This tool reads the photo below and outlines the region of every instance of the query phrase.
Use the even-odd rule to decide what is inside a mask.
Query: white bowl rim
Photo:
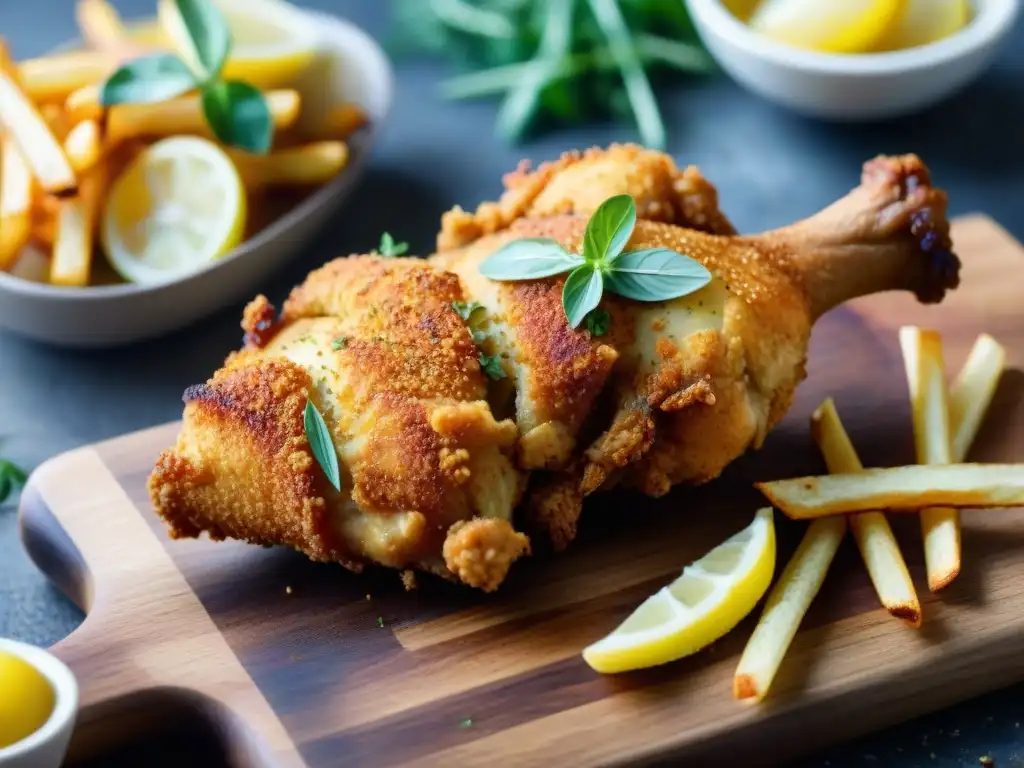
[[[366,162],[368,153],[391,110],[394,96],[394,72],[390,61],[379,44],[366,31],[344,18],[313,9],[297,8],[298,13],[308,16],[314,22],[323,22],[343,27],[346,33],[361,39],[376,60],[370,65],[379,69],[382,76],[382,92],[380,100],[380,110],[366,130],[370,135],[360,142],[364,145],[358,156],[349,163],[335,179],[315,191],[231,252],[195,271],[172,280],[155,284],[119,283],[108,285],[80,287],[57,286],[23,279],[0,270],[0,292],[7,290],[32,298],[69,300],[86,302],[150,294],[195,280],[240,258],[245,258],[249,251],[257,249],[280,236],[297,219],[327,203],[339,187],[348,182],[347,175],[361,171],[359,165]]]
[[[761,58],[780,66],[823,74],[873,76],[883,76],[932,68],[949,62],[992,44],[1010,29],[1020,9],[1021,0],[973,0],[974,16],[966,27],[950,36],[930,44],[903,50],[877,53],[843,54],[822,53],[790,46],[756,33],[731,13],[720,0],[685,0],[691,12],[729,42]]]
[[[47,744],[60,734],[76,716],[78,707],[78,684],[72,672],[66,665],[50,652],[39,647],[18,641],[7,639],[0,639],[0,650],[18,657],[30,664],[46,678],[53,688],[55,696],[55,704],[50,716],[42,726],[27,737],[5,748],[0,748],[0,766],[9,759],[29,755],[39,748]]]

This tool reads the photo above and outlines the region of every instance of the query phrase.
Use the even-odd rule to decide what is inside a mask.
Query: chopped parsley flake
[[[501,364],[501,359],[499,355],[487,355],[481,352],[478,359],[481,367],[485,374],[492,380],[500,380],[506,378],[505,372]]]
[[[608,332],[610,325],[610,316],[608,312],[603,310],[594,310],[587,315],[585,321],[587,330],[595,337],[600,337],[604,335]]]
[[[347,348],[348,344],[348,338],[343,336],[333,339],[331,345],[333,350],[337,351],[343,349]]]
[[[471,727],[473,724],[473,720],[470,718],[464,718],[460,723],[460,727],[465,728]]]
[[[396,257],[405,254],[408,250],[409,246],[407,242],[396,242],[389,232],[384,232],[381,237],[378,253],[382,256],[387,257]]]
[[[384,621],[382,616],[378,616],[377,619],[377,626],[381,628],[385,627],[384,626]]]
[[[478,310],[483,309],[483,305],[476,301],[470,302],[453,301],[451,304],[452,307],[462,319],[468,323],[473,314]]]

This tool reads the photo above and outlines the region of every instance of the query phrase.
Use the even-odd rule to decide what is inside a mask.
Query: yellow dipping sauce
[[[55,706],[55,693],[49,681],[33,666],[19,657],[0,651],[0,749],[19,742],[36,731],[47,722]]]

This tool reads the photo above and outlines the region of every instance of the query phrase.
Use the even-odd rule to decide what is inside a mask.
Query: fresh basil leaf
[[[613,264],[605,276],[607,290],[623,297],[640,301],[658,301],[676,298],[692,293],[707,285],[712,278],[711,274],[703,265],[691,258],[663,247],[623,253]]]
[[[529,280],[547,277],[567,272],[583,264],[582,258],[563,249],[555,240],[546,238],[526,238],[510,242],[486,259],[480,266],[481,274],[493,280]]]
[[[604,310],[594,310],[586,316],[585,324],[588,331],[595,337],[600,337],[606,334],[610,326],[610,314]]]
[[[166,53],[159,53],[135,59],[118,68],[103,84],[100,91],[100,104],[105,107],[128,103],[148,103],[159,102],[179,96],[195,88],[197,83],[192,72],[182,61],[172,54]]]
[[[635,203],[630,195],[624,194],[606,199],[591,216],[588,222],[584,238],[584,258],[589,263],[597,265],[611,263],[622,252],[633,232],[636,221]]]
[[[409,247],[407,242],[396,242],[390,233],[384,232],[381,237],[378,253],[382,256],[387,257],[395,257],[403,255],[407,252]]]
[[[571,329],[577,328],[587,314],[599,304],[603,289],[603,278],[601,272],[588,263],[575,269],[568,277],[563,287],[563,307]]]
[[[218,77],[230,52],[232,41],[229,27],[222,13],[211,0],[173,0],[176,17],[169,26],[173,38],[186,62],[202,80],[208,81]]]
[[[304,415],[304,428],[312,453],[333,487],[340,492],[341,486],[340,469],[334,443],[329,429],[323,417],[311,400],[307,400]]]
[[[268,152],[273,142],[274,126],[268,104],[260,91],[247,83],[236,81],[208,83],[202,90],[202,104],[205,117],[217,139],[224,143],[253,153],[264,154]]]
[[[468,303],[460,301],[452,301],[451,306],[462,319],[468,323],[473,314],[477,311],[484,308],[479,302],[473,301]]]
[[[506,374],[501,363],[501,359],[499,355],[486,355],[480,352],[478,358],[481,368],[488,377],[493,380],[500,380],[506,378]]]

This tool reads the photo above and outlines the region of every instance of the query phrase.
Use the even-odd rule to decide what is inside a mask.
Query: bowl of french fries
[[[246,297],[305,246],[323,228],[358,182],[375,138],[391,107],[392,71],[386,56],[373,39],[351,24],[330,15],[300,9],[282,0],[155,0],[153,17],[129,22],[120,17],[114,0],[76,0],[74,11],[82,38],[43,56],[14,61],[0,36],[0,328],[46,343],[72,347],[106,347],[145,340],[181,328]]]

